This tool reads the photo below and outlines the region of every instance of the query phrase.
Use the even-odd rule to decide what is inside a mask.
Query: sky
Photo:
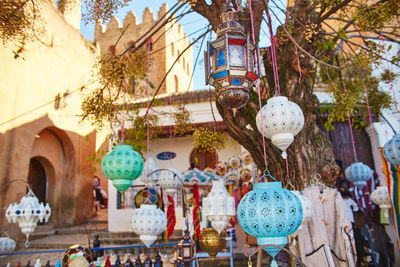
[[[145,8],[149,7],[152,9],[156,19],[158,11],[163,3],[167,3],[168,7],[170,8],[175,4],[177,0],[132,0],[126,7],[119,9],[116,15],[119,19],[122,22],[128,12],[133,11],[137,17],[138,21],[137,23],[140,24],[142,20],[142,15]],[[192,12],[181,19],[178,23],[182,24],[185,32],[189,36],[189,40],[192,41],[205,31],[200,31],[194,34],[191,34],[209,25],[208,20],[195,12]],[[198,62],[195,68],[193,80],[195,90],[204,89],[206,88],[204,75],[203,52],[206,47],[206,42],[204,42],[202,47],[200,47],[200,41],[193,46],[193,64],[194,66],[197,55],[199,55]],[[94,35],[94,24],[85,24],[85,22],[81,21],[81,32],[88,40],[93,41]],[[260,47],[269,46],[269,36],[267,36],[268,29],[265,23],[263,23],[260,39]],[[272,4],[269,5],[280,18],[280,21],[284,21],[284,16],[280,10],[274,7],[273,1],[268,1]],[[182,9],[175,14],[178,15],[190,9],[190,6],[188,4]],[[286,0],[277,0],[280,1],[285,1],[278,4],[282,9],[286,9]],[[273,29],[276,29],[278,23],[272,16],[273,22]],[[212,33],[211,40],[215,40],[215,34]],[[85,14],[85,9],[81,11]],[[207,36],[208,41],[211,36]]]

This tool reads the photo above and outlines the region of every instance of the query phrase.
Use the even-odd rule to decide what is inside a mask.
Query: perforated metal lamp
[[[254,58],[259,56],[258,47],[251,42],[249,35],[246,35],[244,27],[237,22],[237,17],[233,8],[228,8],[222,15],[222,23],[218,26],[216,31],[217,35],[217,39],[207,44],[207,50],[205,53],[205,66],[206,84],[209,84],[216,88],[217,94],[218,102],[225,107],[230,108],[241,108],[249,101],[249,90],[258,79],[256,61],[258,65],[258,70],[260,70],[259,61]]]
[[[183,264],[183,266],[187,267],[191,266],[194,258],[194,249],[195,245],[193,241],[191,239],[189,230],[185,229],[184,234],[183,240],[180,241],[178,245],[179,259]]]

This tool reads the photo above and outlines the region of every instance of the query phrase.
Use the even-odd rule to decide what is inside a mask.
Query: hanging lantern
[[[158,180],[158,172],[154,172],[158,169],[155,162],[153,158],[149,158],[148,166],[146,166],[144,167],[139,179],[142,183],[151,188],[155,188],[157,184]]]
[[[161,170],[159,171],[158,182],[159,186],[168,194],[172,196],[173,195],[180,189],[183,187],[183,183],[177,174],[179,172],[178,171],[171,169],[164,169],[166,170]]]
[[[300,226],[296,232],[300,230],[304,224],[306,224],[312,217],[314,213],[313,212],[313,208],[312,203],[308,198],[303,195],[298,191],[290,191],[297,196],[300,201],[302,205],[303,213],[303,218]]]
[[[252,162],[253,161],[251,156],[249,152],[247,151],[243,152],[241,155],[241,159],[244,164],[247,165],[251,164]]]
[[[356,162],[352,164],[345,170],[345,175],[348,180],[353,183],[358,187],[361,188],[366,185],[367,181],[373,177],[373,172],[368,165],[364,164],[361,162]]]
[[[255,57],[259,55],[258,50],[258,46],[253,46],[248,35],[246,37],[244,27],[237,22],[237,17],[233,8],[228,8],[222,15],[222,22],[217,28],[217,39],[212,42],[208,42],[208,47],[205,53],[205,64],[206,84],[210,84],[216,88],[218,101],[222,106],[229,108],[241,108],[249,101],[249,91],[258,78],[256,71]]]
[[[142,204],[140,208],[134,210],[131,220],[131,227],[135,233],[139,234],[141,240],[148,248],[157,239],[157,235],[162,233],[166,229],[167,221],[165,213],[159,209],[158,210],[156,205],[148,205]]]
[[[0,254],[10,253],[11,252],[15,250],[16,245],[15,241],[11,239],[8,237],[0,237]]]
[[[178,259],[182,264],[183,262],[183,266],[187,267],[191,266],[192,263],[194,259],[194,257],[195,243],[191,240],[190,236],[190,232],[186,229],[184,232],[184,236],[183,240],[180,241],[178,245],[178,251],[179,255]]]
[[[136,208],[141,208],[139,207],[143,204],[152,205],[156,205],[158,209],[159,208],[161,207],[160,195],[158,193],[154,188],[149,188],[145,187],[147,188],[142,189],[137,192],[135,196],[134,201]]]
[[[21,229],[21,231],[26,237],[26,241],[25,246],[28,247],[29,245],[28,238],[29,240],[29,234],[33,232],[38,222],[47,222],[51,214],[51,210],[49,204],[44,205],[43,203],[39,203],[39,201],[30,188],[28,192],[21,200],[19,204],[15,203],[9,205],[6,211],[6,217],[9,223],[18,223],[18,225]]]
[[[379,205],[380,208],[383,209],[390,209],[391,207],[391,202],[388,190],[389,189],[385,186],[379,186],[372,192],[371,197],[371,199],[374,204]]]
[[[101,163],[101,168],[104,174],[107,178],[113,182],[113,184],[122,195],[131,185],[133,180],[140,176],[143,170],[143,160],[140,154],[132,149],[132,147],[128,145],[118,145],[113,148],[111,152],[107,153],[104,157]]]
[[[389,161],[392,165],[400,165],[400,134],[395,134],[392,139],[387,142],[384,146],[383,148],[383,152],[385,159]]]
[[[204,251],[208,253],[211,258],[215,258],[218,252],[222,251],[225,247],[226,245],[226,241],[224,237],[224,234],[222,235],[212,228],[205,228],[201,231],[199,240],[200,246],[200,248]]]
[[[287,244],[287,236],[292,234],[300,227],[303,217],[302,204],[295,194],[282,187],[280,182],[269,182],[265,183],[255,183],[254,190],[247,193],[240,202],[237,211],[238,221],[243,230],[249,235],[257,237],[257,244],[261,246],[268,244],[272,244],[279,245],[283,247]],[[267,247],[263,249],[274,258],[281,249],[273,247]]]
[[[221,179],[212,181],[213,185],[211,190],[208,194],[207,197],[203,198],[203,214],[208,217],[211,222],[212,227],[220,233],[225,229],[231,216],[235,216],[235,202],[234,198],[230,196],[225,187],[225,181]]]
[[[288,101],[287,97],[281,96],[276,96],[268,99],[267,104],[262,107],[261,114],[262,112],[263,126],[261,123],[260,113],[259,111],[256,117],[256,122],[259,133],[262,133],[262,126],[264,129],[264,133],[265,137],[269,138],[273,144],[283,151],[287,149],[293,141],[295,136],[300,132],[304,124],[304,117],[302,111],[298,105],[292,101]],[[286,159],[286,154],[284,153],[281,155]]]

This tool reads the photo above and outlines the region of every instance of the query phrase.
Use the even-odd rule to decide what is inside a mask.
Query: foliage
[[[200,127],[201,128],[196,128],[193,134],[193,145],[196,150],[200,152],[211,152],[211,153],[215,151],[215,149],[220,150],[224,148],[226,144],[227,138],[226,134],[224,132],[218,131],[215,132],[211,130],[206,128]]]
[[[122,56],[106,54],[102,56],[96,63],[94,67],[94,72],[91,78],[99,83],[98,87],[94,90],[83,100],[82,107],[81,121],[88,119],[92,124],[100,128],[106,123],[112,120],[115,109],[115,104],[122,101],[125,94],[124,92],[129,93],[126,97],[125,101],[129,100],[135,96],[139,96],[143,93],[144,89],[143,81],[146,77],[146,62],[147,58],[144,50],[140,50],[134,54],[128,53]]]
[[[106,22],[114,16],[119,8],[126,6],[130,0],[100,0],[102,1],[96,0],[84,0],[84,4],[86,7],[87,13],[83,14],[83,20],[87,23],[91,22],[95,23],[99,21]]]
[[[179,106],[175,106],[175,112],[172,113],[171,116],[174,123],[173,132],[174,136],[182,136],[194,130],[194,127],[192,123],[191,124],[190,112],[186,109],[184,105],[177,105]]]

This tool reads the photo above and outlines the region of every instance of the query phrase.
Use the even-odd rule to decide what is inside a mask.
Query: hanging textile
[[[372,215],[372,212],[378,207],[372,202],[371,198],[371,194],[376,188],[380,183],[378,176],[374,172],[373,178],[368,180],[366,185],[364,187],[360,188],[355,186],[354,183],[349,182],[351,183],[350,184],[349,190],[351,198],[355,201],[356,201],[360,209],[363,213]]]
[[[355,261],[356,255],[351,222],[347,215],[345,205],[341,196],[337,190],[330,188],[324,188],[321,193],[320,189],[316,184],[303,190],[302,194],[308,198],[313,204],[313,210],[314,214],[309,222],[305,223],[293,238],[290,243],[290,250],[301,258],[303,262],[310,266],[348,267],[355,266]]]
[[[195,236],[195,240],[198,240],[200,235],[200,208],[199,210],[200,205],[199,198],[200,200],[198,185],[196,184],[194,184],[193,189],[193,198],[194,202],[193,211],[193,227]]]
[[[398,246],[400,249],[400,224],[399,226],[400,220],[400,214],[399,197],[400,185],[399,181],[400,175],[400,170],[398,166],[393,166],[384,158],[383,153],[383,148],[379,146],[379,151],[380,151],[383,168],[390,197],[392,206],[392,211],[394,226],[396,233],[396,237]]]
[[[174,201],[173,197],[167,194],[168,201],[167,216],[167,222],[166,235],[166,239],[168,242],[168,238],[171,236],[172,236],[175,226],[176,222],[175,209],[174,205]]]

